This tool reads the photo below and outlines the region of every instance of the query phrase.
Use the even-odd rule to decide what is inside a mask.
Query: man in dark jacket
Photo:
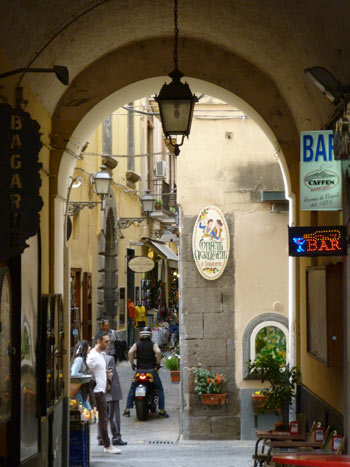
[[[140,369],[146,369],[151,370],[154,376],[154,386],[158,389],[159,397],[159,417],[168,418],[169,416],[165,410],[165,399],[163,387],[158,372],[160,365],[162,355],[158,345],[151,340],[152,332],[150,328],[146,327],[139,333],[140,341],[131,347],[128,354],[130,363],[133,370]],[[126,408],[123,414],[125,416],[130,416],[130,409],[133,408],[133,403],[135,387],[139,384],[136,382],[132,382],[128,395]],[[134,362],[135,352],[137,356],[137,366]]]
[[[122,400],[122,392],[118,373],[116,367],[116,363],[113,356],[107,355],[105,352],[103,355],[106,362],[107,371],[112,370],[112,378],[111,378],[109,391],[106,393],[106,397],[108,409],[108,417],[111,430],[112,434],[112,444],[122,446],[127,444],[127,442],[123,441],[121,436],[120,409],[119,401]],[[99,434],[98,438],[98,442],[101,446],[102,441]]]

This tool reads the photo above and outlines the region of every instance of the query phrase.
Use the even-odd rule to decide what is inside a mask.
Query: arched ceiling
[[[306,87],[305,94],[316,94],[314,89],[306,82],[302,72],[306,66],[326,64],[340,80],[350,81],[346,65],[350,60],[350,51],[348,38],[348,23],[350,11],[350,4],[341,0],[294,0],[289,2],[252,0],[179,0],[179,20],[180,36],[214,44],[250,62],[276,82],[282,94],[291,92],[295,86]],[[50,43],[34,62],[34,66],[46,66],[55,63],[68,66],[72,79],[94,61],[116,49],[134,42],[173,36],[173,0],[12,0],[0,2],[0,46],[14,65],[19,67],[28,65],[45,44]],[[27,79],[52,112],[65,87],[45,75],[27,75]],[[163,51],[169,59],[164,75],[171,69],[171,49]],[[182,52],[180,48],[180,70]]]
[[[320,65],[328,67],[342,83],[350,83],[350,42],[348,38],[348,20],[350,16],[350,3],[342,0],[296,0],[285,2],[278,0],[179,0],[179,67],[185,75],[212,82],[238,95],[261,113],[283,144],[294,146],[297,142],[297,132],[302,129],[319,128],[326,122],[335,109],[305,76],[304,69],[309,66]],[[0,3],[0,48],[14,67],[64,65],[68,67],[72,85],[67,89],[51,74],[25,74],[24,81],[57,121],[71,121],[73,129],[78,119],[99,101],[120,87],[145,78],[166,75],[172,69],[173,29],[173,0],[45,0],[11,0]]]

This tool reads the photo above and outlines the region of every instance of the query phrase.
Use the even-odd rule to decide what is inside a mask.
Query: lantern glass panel
[[[190,128],[189,128],[191,120],[192,114],[193,102],[190,100],[161,100],[159,103],[160,107],[163,127],[163,130],[166,135],[174,135],[183,134],[188,135]]]

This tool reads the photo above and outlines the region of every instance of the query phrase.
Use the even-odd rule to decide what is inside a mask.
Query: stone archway
[[[156,92],[163,79],[153,78],[126,87],[115,93],[97,106],[79,122],[76,129],[73,133],[71,140],[77,147],[85,141],[89,127],[95,122],[95,126],[101,121],[111,108],[116,108],[135,98]],[[273,143],[276,151],[279,155],[280,163],[284,170],[284,178],[288,199],[293,200],[293,196],[287,164],[277,143],[275,135],[262,118],[246,103],[225,89],[203,81],[191,79],[190,83],[197,92],[203,92],[211,95],[215,95],[224,100],[242,108],[260,123],[265,132]],[[234,436],[238,436],[240,420],[237,411],[239,396],[236,385],[231,385],[230,390],[232,395],[229,413],[217,418],[217,425],[222,427],[219,436],[232,438]],[[182,427],[185,437],[191,438],[194,431],[194,425],[198,423],[198,417],[194,416],[196,409],[194,405],[194,400],[189,393],[189,386],[191,382],[191,372],[187,370],[184,373],[183,392],[184,396],[182,402],[183,423]],[[64,174],[69,167],[73,168],[75,160],[67,150],[62,159],[61,170],[59,177],[58,189],[64,187]],[[188,356],[193,350],[187,342],[183,350],[183,363],[189,367],[193,366]],[[232,303],[233,295],[230,283],[225,283],[225,289],[219,291],[224,293],[226,303]],[[105,242],[109,234],[108,219],[104,225],[104,235],[100,237]],[[220,355],[217,351],[214,366],[219,366]],[[106,284],[106,270],[100,272],[104,279],[104,288]],[[234,266],[231,260],[228,271],[234,271]],[[187,332],[191,323],[182,323]],[[102,297],[103,301],[102,305],[106,306],[104,301],[106,289],[104,289]],[[208,436],[203,432],[199,435],[197,430],[194,436]],[[106,245],[103,245],[105,258],[107,253]],[[209,437],[216,438],[217,434],[210,433]],[[293,209],[291,209],[291,221],[293,221]],[[214,424],[210,429],[216,431]],[[290,317],[293,321],[294,310]],[[100,311],[105,313],[105,307]],[[86,119],[87,125],[83,125]],[[196,349],[201,353],[201,349]]]

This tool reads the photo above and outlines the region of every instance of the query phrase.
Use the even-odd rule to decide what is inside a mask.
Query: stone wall
[[[233,215],[225,216],[229,228],[231,249],[228,263],[223,274],[219,279],[211,281],[203,278],[197,270],[192,253],[192,230],[197,217],[182,216],[181,223],[180,268],[182,286],[181,291],[181,360],[182,382],[182,427],[184,439],[216,439],[220,440],[231,439],[240,439],[240,412],[239,393],[235,380],[234,306],[234,294],[235,290],[233,242]],[[193,369],[199,366],[225,374],[227,378],[226,389],[228,396],[228,402],[224,407],[208,406],[202,406],[198,395],[194,393],[193,378]]]

